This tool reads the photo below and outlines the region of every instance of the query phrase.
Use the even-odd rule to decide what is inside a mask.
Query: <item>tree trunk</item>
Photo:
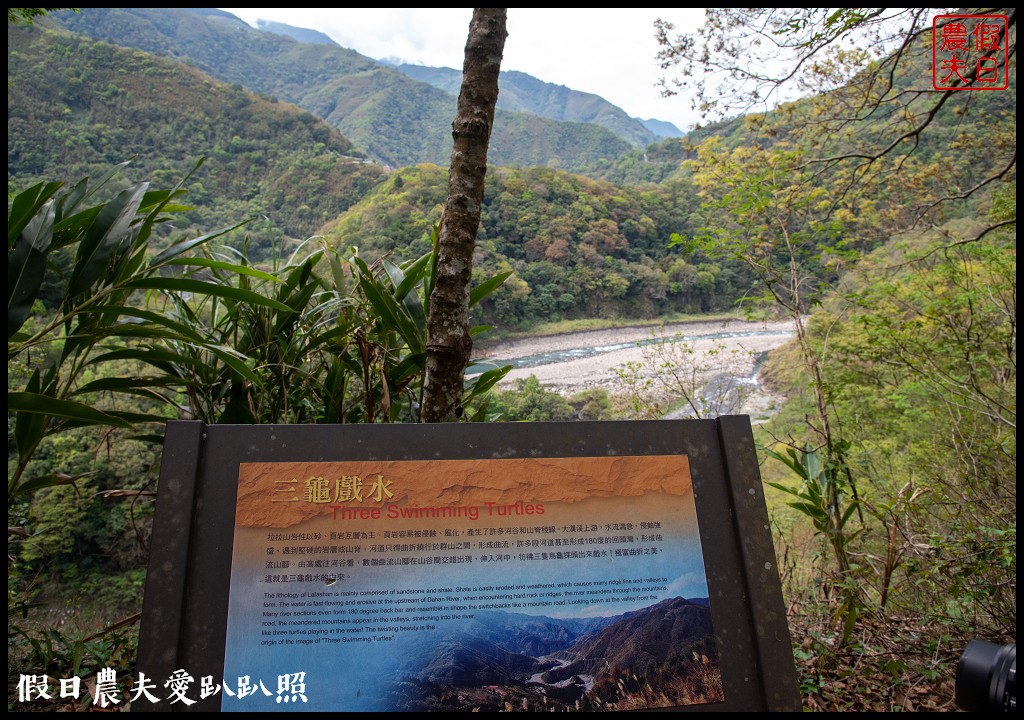
[[[462,85],[453,127],[454,146],[451,157],[448,198],[445,203],[441,223],[436,284],[430,296],[425,384],[421,420],[425,422],[456,422],[464,413],[461,405],[465,369],[472,351],[468,310],[474,248],[482,210],[488,146],[498,93],[498,80],[506,32],[506,9],[476,8],[473,13],[466,45]]]

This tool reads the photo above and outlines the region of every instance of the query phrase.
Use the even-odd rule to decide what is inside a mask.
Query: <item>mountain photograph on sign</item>
[[[723,695],[710,610],[706,599],[669,598],[646,608],[610,617],[566,619],[494,611],[481,613],[441,637],[434,636],[404,647],[405,660],[396,670],[394,709],[404,711],[509,711],[582,712],[632,710],[721,702]]]

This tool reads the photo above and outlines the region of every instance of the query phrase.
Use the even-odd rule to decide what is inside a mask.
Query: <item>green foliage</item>
[[[868,473],[879,473],[881,456],[891,458],[886,473],[910,479],[914,507],[888,511],[891,502],[878,501],[890,528],[915,523],[928,552],[901,544],[900,556],[908,566],[897,570],[895,603],[912,606],[922,601],[917,591],[937,582],[956,606],[934,610],[966,617],[990,633],[1008,633],[1015,623],[1015,578],[1007,576],[1007,558],[1016,558],[1007,541],[1015,536],[1016,492],[1015,399],[1016,368],[1015,351],[1016,251],[1010,234],[997,229],[983,242],[952,243],[941,234],[875,255],[861,272],[851,275],[843,309],[848,319],[831,337],[837,361],[834,372],[836,410],[856,429],[850,454]],[[955,236],[974,237],[977,226],[952,222],[946,230]],[[892,272],[881,276],[870,273],[871,266],[892,267]],[[893,252],[901,261],[893,266]]]
[[[574,408],[576,416],[581,420],[606,420],[615,419],[619,416],[613,407],[611,398],[607,390],[603,388],[594,388],[574,394],[569,400],[570,405]]]
[[[1012,643],[1016,632],[1016,585],[1015,318],[1016,252],[1011,229],[958,219],[933,232],[911,234],[866,256],[809,319],[807,342],[824,362],[830,421],[842,434],[840,474],[829,474],[827,460],[818,449],[818,471],[813,471],[806,450],[766,451],[766,456],[786,467],[800,482],[769,482],[809,523],[825,551],[806,562],[799,548],[807,541],[796,522],[780,535],[782,557],[794,556],[787,574],[787,595],[803,607],[795,626],[803,629],[805,659],[796,658],[809,684],[805,698],[822,706],[860,706],[860,701],[836,689],[836,680],[855,656],[866,674],[851,679],[858,687],[894,685],[904,696],[885,694],[872,707],[906,709],[915,693],[943,694],[939,684],[953,675],[957,655],[969,640],[981,637]],[[814,410],[806,395],[807,378],[791,352],[769,360],[771,381],[790,397],[787,408],[764,432],[769,448]],[[994,216],[1014,217],[1015,205],[1004,190],[997,195]],[[826,570],[838,564],[839,539],[849,562],[844,576]],[[834,506],[826,500],[832,487],[838,491]],[[814,474],[823,479],[816,488],[806,480]],[[857,479],[855,496],[847,478]]]
[[[228,230],[160,243],[154,231],[165,226],[183,187],[153,192],[147,182],[102,199],[113,171],[93,181],[86,179],[66,190],[60,183],[41,183],[13,196],[9,210],[9,454],[9,567],[14,593],[9,595],[9,646],[16,657],[36,670],[69,677],[101,663],[122,668],[135,644],[118,624],[97,632],[93,623],[80,634],[13,621],[13,614],[27,614],[37,595],[52,590],[49,583],[35,587],[36,574],[61,576],[63,597],[87,594],[109,610],[138,606],[144,553],[156,477],[158,433],[139,435],[144,427],[178,417],[237,423],[418,421],[424,375],[427,307],[437,272],[437,227],[427,241],[431,251],[411,261],[366,263],[353,248],[343,254],[313,238],[264,271],[253,266],[243,252],[208,247]],[[510,368],[478,365],[466,382],[464,402],[486,408],[487,395]],[[510,272],[485,278],[469,291],[471,308],[499,289]],[[45,287],[52,308],[40,302]],[[97,584],[96,573],[107,573],[107,581]]]
[[[418,422],[426,353],[426,310],[436,274],[436,227],[431,251],[417,258],[396,264],[384,258],[369,265],[354,247],[343,253],[324,243],[307,242],[283,262],[273,264],[270,273],[249,269],[241,274],[235,266],[211,259],[203,263],[213,281],[224,288],[273,295],[279,306],[259,306],[225,295],[209,295],[203,302],[179,298],[160,312],[212,341],[210,346],[177,340],[138,350],[132,357],[147,359],[186,388],[185,410],[193,417],[209,422],[254,423]],[[467,379],[466,402],[486,392],[505,372],[499,368],[487,368]],[[471,305],[497,291],[508,274],[486,278],[471,291]]]
[[[490,398],[489,409],[495,419],[503,421],[530,421],[537,422],[570,420],[577,418],[574,409],[559,393],[545,390],[535,376],[531,374],[528,378],[515,381],[512,389],[497,392]]]
[[[155,314],[140,314],[128,306],[137,291],[220,293],[217,286],[182,275],[169,276],[173,259],[227,232],[230,228],[175,243],[154,257],[149,251],[152,232],[175,207],[172,202],[182,191],[180,185],[170,191],[150,191],[147,182],[121,191],[111,200],[90,206],[114,175],[112,171],[91,182],[87,178],[67,190],[58,183],[40,183],[14,197],[9,210],[8,361],[21,366],[22,382],[8,389],[8,408],[15,416],[14,437],[19,462],[8,483],[8,504],[18,495],[67,481],[61,474],[24,479],[23,474],[40,443],[47,437],[78,426],[96,425],[127,428],[139,423],[163,421],[164,416],[101,409],[88,400],[91,393],[101,389],[122,392],[145,392],[150,379],[136,376],[98,385],[80,383],[91,364],[103,357],[104,342],[120,337],[157,338],[177,335],[185,330]],[[53,314],[28,327],[25,323],[49,273],[53,275],[59,298]],[[65,256],[73,259],[63,271],[50,258]],[[271,302],[250,293],[244,297],[255,303]]]
[[[863,605],[858,568],[851,559],[850,543],[864,530],[850,528],[850,522],[860,510],[859,500],[848,482],[845,466],[833,459],[822,458],[820,453],[808,445],[801,449],[787,448],[784,454],[768,449],[763,450],[766,455],[784,464],[801,480],[798,488],[782,483],[766,483],[793,498],[788,504],[811,521],[817,536],[828,542],[833,552],[839,579],[837,586],[840,603],[837,613],[842,621],[841,645],[845,646],[849,641]]]
[[[74,548],[75,538],[74,530],[80,526],[86,518],[91,502],[84,496],[92,492],[91,484],[87,480],[78,482],[75,486],[58,486],[42,490],[29,510],[28,520],[33,529],[33,534],[22,543],[20,555],[25,562],[32,562],[68,554]]]
[[[13,600],[9,592],[8,633],[9,657],[13,655],[20,664],[20,669],[31,668],[32,674],[45,675],[52,679],[94,675],[103,668],[112,668],[125,685],[119,688],[120,697],[128,690],[127,683],[133,675],[138,644],[137,616],[97,632],[78,626],[76,617],[60,627],[46,627],[34,624],[27,619],[31,606],[18,599]],[[85,711],[91,702],[90,694],[84,691],[81,700],[68,700],[65,709]],[[39,699],[34,704],[22,705],[18,709],[27,710],[53,711],[52,702]],[[9,676],[19,669],[11,667]]]
[[[702,196],[705,233],[677,232],[673,243],[683,251],[727,252],[746,263],[759,283],[744,301],[784,309],[795,321],[799,333],[792,346],[772,359],[769,373],[789,399],[786,408],[763,430],[766,478],[789,477],[767,483],[788,507],[773,508],[788,600],[801,610],[793,617],[806,706],[810,709],[912,709],[922,679],[951,674],[953,649],[978,636],[1012,642],[1016,633],[1015,532],[1015,206],[1011,199],[1016,159],[1014,87],[1002,93],[934,92],[930,80],[932,12],[915,9],[712,9],[700,31],[670,39],[668,23],[658,23],[664,68],[683,62],[688,71],[665,89],[693,84],[706,111],[749,107],[795,78],[815,95],[691,134],[699,155],[689,163]],[[777,64],[779,51],[793,57],[776,79],[765,75],[755,60],[766,47]],[[968,147],[982,139],[985,157],[973,157]],[[856,37],[854,52],[839,41]],[[937,232],[920,232],[930,222]]]
[[[147,183],[125,190],[108,202],[87,206],[113,174],[63,190],[59,183],[42,183],[14,197],[9,214],[9,362],[19,369],[20,381],[8,390],[9,408],[15,415],[14,439],[19,461],[9,479],[8,499],[75,480],[65,469],[34,477],[24,475],[43,440],[76,427],[102,425],[125,428],[165,420],[167,415],[98,407],[91,399],[99,392],[146,397],[209,422],[325,422],[415,419],[425,355],[425,308],[436,271],[436,235],[431,252],[399,266],[384,259],[371,268],[354,251],[347,258],[325,248],[293,256],[272,274],[252,267],[244,256],[239,263],[212,256],[189,256],[229,229],[175,242],[159,253],[150,252],[150,235],[181,190],[147,192]],[[48,273],[54,273],[59,298],[54,314],[25,326]],[[473,378],[467,386],[467,401],[492,386],[503,372],[495,367]],[[89,375],[95,368],[123,361],[139,362],[139,372],[114,377]],[[470,293],[474,305],[498,289],[509,273],[487,278]],[[64,275],[49,260],[66,252],[74,257]],[[326,250],[326,278],[315,271]],[[359,379],[362,391],[355,395],[349,375]],[[188,398],[186,407],[179,404],[178,392]]]
[[[31,25],[35,19],[60,10],[69,9],[67,8],[8,8],[8,19],[9,23],[22,23]]]
[[[808,445],[799,450],[787,447],[785,455],[769,449],[764,450],[766,455],[783,463],[800,478],[801,485],[798,489],[779,483],[767,483],[795,498],[789,505],[808,517],[820,535],[830,537],[841,549],[846,543],[849,532],[846,528],[857,507],[857,501],[846,497],[841,481],[834,469],[823,463],[819,453]]]
[[[620,186],[670,183],[682,179],[687,174],[683,167],[683,161],[694,156],[694,148],[691,142],[692,133],[683,138],[670,138],[632,151],[606,166],[587,173],[589,176],[608,181]]]
[[[357,246],[368,263],[389,252],[400,262],[414,259],[431,250],[427,238],[446,190],[446,175],[440,165],[409,167],[385,177],[383,167],[362,162],[352,143],[309,113],[344,116],[348,122],[369,123],[370,104],[351,106],[332,89],[306,103],[310,113],[245,91],[240,85],[226,86],[164,59],[39,28],[10,33],[13,116],[9,125],[9,176],[20,185],[46,178],[67,180],[97,171],[136,151],[140,176],[163,182],[186,171],[174,158],[209,157],[190,185],[191,208],[179,214],[179,226],[212,227],[246,217],[260,218],[225,239],[238,249],[247,236],[246,254],[255,264],[292,253],[300,239],[319,232],[326,221],[330,242],[341,247]],[[514,327],[597,314],[614,317],[648,318],[671,312],[700,312],[725,309],[745,291],[744,269],[734,263],[728,269],[699,251],[674,260],[668,277],[666,238],[673,232],[687,232],[696,197],[686,177],[626,190],[544,167],[490,170],[476,267],[481,278],[513,270],[514,276],[476,309],[477,322]],[[307,46],[254,30],[243,49],[221,27],[188,11],[89,9],[79,15],[58,17],[78,29],[166,54],[171,38],[233,83],[254,82],[259,93],[296,92],[338,72],[368,73],[371,64],[338,47],[316,46],[316,60]],[[499,143],[537,152],[536,164],[582,157],[578,143],[555,134],[543,141],[524,142],[496,129],[490,158],[503,163]],[[403,114],[387,113],[388,125],[407,129],[419,122],[437,123],[450,143],[447,112],[431,116],[417,96],[385,72],[379,87],[403,96]],[[662,167],[678,166],[682,146],[676,143],[651,151]],[[203,31],[196,36],[180,37],[175,17]],[[344,92],[372,91],[362,83]],[[330,72],[316,69],[319,62],[331,64]],[[433,161],[447,163],[447,153]]]

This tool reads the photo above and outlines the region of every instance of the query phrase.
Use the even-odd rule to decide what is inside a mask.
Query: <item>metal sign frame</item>
[[[675,707],[672,711],[800,711],[801,705],[790,636],[749,417],[725,416],[716,419],[682,420],[464,424],[292,425],[209,425],[195,421],[173,421],[167,424],[141,625],[137,669],[153,682],[183,668],[196,678],[210,675],[219,681],[223,677],[235,510],[240,463],[260,462],[461,459],[683,454],[688,455],[725,697],[724,703]],[[217,694],[188,706],[163,702],[133,709],[150,711],[220,711],[220,698]]]

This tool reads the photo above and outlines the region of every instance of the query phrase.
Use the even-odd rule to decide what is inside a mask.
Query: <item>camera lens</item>
[[[970,641],[957,666],[955,689],[955,701],[963,711],[993,711],[1016,712],[1016,645],[1010,644],[1001,646],[980,640]]]

